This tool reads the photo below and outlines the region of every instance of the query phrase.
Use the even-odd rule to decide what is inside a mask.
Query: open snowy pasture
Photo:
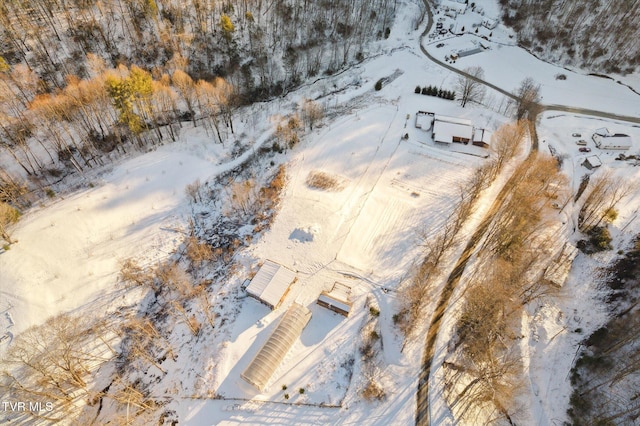
[[[187,225],[188,207],[185,186],[197,179],[204,180],[218,170],[222,161],[227,161],[225,149],[211,140],[201,128],[183,133],[183,142],[164,146],[154,151],[117,164],[110,171],[88,177],[83,189],[54,198],[41,207],[35,207],[23,217],[13,233],[18,242],[0,256],[0,269],[2,273],[2,297],[15,324],[10,331],[15,334],[56,314],[86,308],[93,311],[107,305],[120,294],[116,285],[120,262],[130,257],[138,259],[142,264],[155,263],[165,258],[182,242]]]
[[[308,406],[283,408],[282,403],[324,404],[326,413],[338,424],[346,424],[365,413],[373,424],[411,423],[415,404],[412,389],[415,385],[421,342],[403,354],[400,339],[391,321],[395,306],[395,288],[419,253],[422,239],[435,234],[444,223],[459,195],[459,188],[489,152],[485,149],[469,146],[435,146],[426,132],[414,127],[414,114],[418,109],[445,110],[451,114],[462,113],[451,103],[411,93],[395,105],[379,100],[370,107],[352,112],[315,131],[294,151],[288,165],[288,181],[277,217],[271,229],[247,251],[255,261],[270,259],[296,271],[298,278],[280,308],[272,311],[250,298],[245,298],[231,332],[220,353],[213,389],[226,401],[184,402],[177,407],[189,424],[200,424],[204,418],[232,423],[240,420],[254,424],[267,424],[272,421],[266,413],[282,412],[282,422],[287,423],[295,417],[295,424],[306,424],[306,413],[319,409]],[[312,312],[311,320],[272,377],[263,393],[244,381],[240,376],[269,336],[288,306],[294,301],[307,306]],[[361,400],[361,330],[368,317],[371,304],[380,308],[379,323],[383,349],[379,355],[380,381],[385,384],[386,399],[381,402],[367,403]],[[351,286],[352,313],[346,319],[315,304],[318,295],[337,281]],[[496,117],[469,112],[474,118],[495,124]],[[403,76],[393,82],[408,91],[412,82]]]
[[[449,37],[445,40],[436,42],[425,39],[424,45],[433,56],[442,61],[451,54],[475,48],[481,42],[490,48],[479,53],[457,59],[452,65],[461,70],[468,67],[479,66],[484,70],[484,79],[488,82],[515,93],[521,81],[528,77],[533,78],[536,83],[540,84],[541,103],[591,109],[629,116],[640,116],[640,96],[629,88],[611,79],[581,74],[544,62],[517,46],[499,44],[483,40],[472,34],[457,37]],[[558,79],[559,75],[564,75],[567,79]],[[442,42],[444,46],[436,48]]]

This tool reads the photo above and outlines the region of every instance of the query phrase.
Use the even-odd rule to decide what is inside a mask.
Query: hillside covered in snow
[[[637,75],[605,77],[587,74],[583,68],[630,72],[637,58],[637,11],[618,0],[572,1],[428,0],[11,0],[0,5],[0,424],[33,425],[415,425],[422,426],[483,425],[636,424],[640,418],[639,272],[640,250],[640,92],[615,80],[635,81]],[[587,30],[608,32],[593,40]]]
[[[518,36],[519,44],[544,59],[560,65],[575,67],[591,72],[625,74],[637,72],[640,66],[640,0],[603,0],[581,1],[553,0],[500,0],[503,22],[514,29]]]

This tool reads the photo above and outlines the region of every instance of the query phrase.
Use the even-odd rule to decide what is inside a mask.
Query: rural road
[[[508,194],[510,185],[506,184],[503,188],[480,224],[471,237],[449,276],[439,298],[428,328],[419,376],[417,394],[417,407],[415,423],[419,426],[431,426],[431,415],[429,403],[429,383],[436,342],[445,313],[449,305],[450,299],[455,290],[466,267],[467,262],[487,230],[495,214]],[[538,114],[544,111],[556,111],[577,114],[581,114],[610,119],[625,121],[640,124],[640,117],[625,116],[606,112],[560,105],[550,105],[538,104],[537,113],[531,121],[532,152],[537,151],[538,144],[535,126]],[[431,31],[433,24],[433,13],[427,0],[423,0],[425,5],[428,18],[427,24],[419,39],[421,52],[430,60],[438,65],[482,84],[517,102],[521,99],[509,91],[471,75],[433,57],[423,45],[423,39]]]

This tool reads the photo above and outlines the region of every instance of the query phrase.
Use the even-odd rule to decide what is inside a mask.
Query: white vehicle
[[[582,146],[586,146],[587,145],[587,141],[582,139],[577,141],[576,140],[576,145]]]

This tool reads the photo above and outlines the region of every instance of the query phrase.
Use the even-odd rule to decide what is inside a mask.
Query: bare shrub
[[[318,103],[312,100],[308,99],[304,99],[301,106],[301,113],[303,121],[309,126],[310,130],[313,130],[314,126],[318,121],[322,119],[324,114],[323,107]]]
[[[202,202],[201,188],[202,190],[202,184],[198,178],[195,181],[185,187],[185,193],[189,198],[192,203]]]
[[[140,286],[147,286],[154,287],[153,274],[148,270],[140,266],[136,260],[132,258],[122,260],[119,276],[119,282],[123,284],[125,287]]]
[[[187,239],[186,246],[186,255],[189,260],[193,265],[198,266],[205,262],[213,260],[215,256],[214,252],[210,245],[205,242],[200,241],[194,236],[192,236]]]
[[[361,393],[362,397],[366,400],[370,402],[376,400],[380,401],[384,399],[386,395],[383,389],[377,381],[372,378],[368,380],[366,385],[363,389]]]
[[[325,190],[332,191],[339,191],[343,189],[339,181],[334,177],[324,172],[320,171],[311,171],[308,175],[306,181],[305,181],[308,186],[312,188]]]

